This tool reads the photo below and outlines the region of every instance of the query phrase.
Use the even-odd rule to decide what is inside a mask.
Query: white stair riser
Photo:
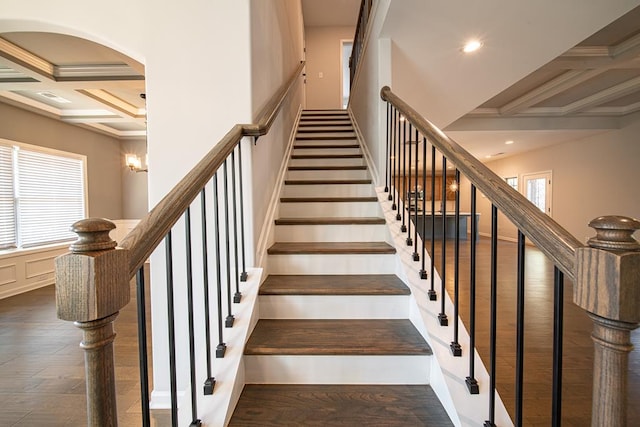
[[[287,255],[268,255],[268,269],[270,274],[305,274],[309,275],[326,274],[395,274],[396,268],[396,258],[394,254],[289,254]]]
[[[335,180],[342,179],[371,179],[367,170],[289,170],[286,175],[286,179],[291,180],[306,180],[335,179]]]
[[[337,140],[343,140],[348,137],[354,140],[357,138],[355,132],[329,132],[298,132],[296,135],[296,141],[305,140],[314,140],[312,139],[323,140],[329,138],[334,138]]]
[[[303,148],[305,149],[294,148],[293,153],[295,155],[346,155],[361,154],[360,147],[356,148]]]
[[[292,158],[289,163],[289,166],[360,166],[365,165],[364,159],[360,157],[356,158],[328,158],[306,159],[300,159]]]
[[[304,203],[306,202],[299,203],[295,202],[293,203],[281,203],[279,207],[279,217],[359,217],[376,217],[382,215],[380,206],[375,202],[338,202],[320,203],[316,202]]]
[[[303,136],[302,139],[296,139],[294,144],[303,143],[309,143],[313,145],[320,143],[328,143],[332,145],[337,144],[359,144],[355,136],[348,139],[343,139],[342,136],[335,136],[335,140],[333,135],[331,139],[320,139],[310,135],[308,136]],[[347,134],[343,136],[348,136]]]
[[[387,227],[383,224],[361,224],[339,225],[334,224],[330,225],[275,225],[275,241],[280,242],[368,242],[385,241],[388,237]]]
[[[387,295],[383,296],[371,295],[360,295],[356,296],[348,295],[311,296],[303,295],[261,295],[259,299],[260,318],[265,319],[406,319],[409,315],[409,295]]]
[[[313,146],[320,145],[336,145],[347,146],[357,144],[359,143],[355,140],[342,140],[338,141],[334,140],[297,140],[294,145],[308,146],[309,145]]]
[[[290,185],[285,184],[283,190],[282,196],[285,197],[362,197],[375,195],[374,190],[371,184],[333,184],[311,185]]]
[[[249,384],[264,384],[268,383],[289,384],[400,384],[423,385],[429,383],[431,356],[424,355],[414,356],[264,356],[252,356],[244,356],[245,366],[245,381]]]

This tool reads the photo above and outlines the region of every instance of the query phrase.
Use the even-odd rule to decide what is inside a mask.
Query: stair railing
[[[354,35],[351,55],[349,59],[350,77],[350,84],[352,85],[354,80],[357,67],[365,45],[366,30],[371,16],[371,11],[373,4],[373,0],[362,0],[360,7],[359,14],[356,26],[356,31]]]
[[[197,408],[196,374],[194,340],[194,277],[192,255],[191,207],[195,200],[200,206],[203,280],[199,288],[204,301],[207,377],[204,381],[204,395],[212,394],[216,380],[211,376],[211,345],[210,316],[217,316],[218,333],[215,357],[224,357],[226,347],[221,326],[232,327],[234,318],[231,301],[240,302],[241,295],[238,281],[247,281],[245,254],[241,140],[246,136],[257,138],[268,133],[284,102],[301,75],[304,65],[302,61],[290,78],[274,95],[260,113],[255,124],[236,124],[183,179],[164,197],[117,246],[108,234],[116,225],[104,219],[91,218],[73,223],[72,230],[80,236],[70,247],[71,252],[55,259],[57,314],[60,319],[73,321],[84,332],[81,347],[84,351],[87,392],[87,426],[116,426],[118,422],[116,403],[113,343],[115,338],[113,323],[119,312],[130,300],[130,281],[134,275],[137,279],[138,328],[139,339],[142,425],[150,426],[148,363],[146,331],[145,284],[144,262],[164,240],[166,259],[167,306],[171,403],[171,424],[178,426],[178,405],[174,293],[172,229],[180,219],[184,219],[185,228],[187,309],[192,426],[200,425]],[[213,232],[217,278],[215,289],[210,289],[208,250],[207,240]],[[210,293],[214,293],[218,308],[210,310]],[[213,226],[206,226],[209,215],[214,218]],[[223,300],[226,304],[226,316],[223,320]],[[238,266],[240,249],[242,266]],[[231,288],[235,281],[235,294]]]
[[[592,336],[595,350],[593,379],[592,426],[626,426],[628,356],[632,348],[630,333],[640,322],[640,244],[632,236],[640,227],[640,221],[620,216],[605,216],[594,219],[589,225],[597,231],[586,247],[566,230],[391,91],[388,86],[381,89],[381,99],[387,103],[385,187],[398,221],[402,221],[401,232],[407,232],[406,245],[414,246],[413,261],[421,262],[420,279],[430,279],[429,299],[435,301],[440,292],[440,312],[438,317],[441,327],[450,323],[445,308],[446,242],[447,234],[453,235],[454,268],[452,357],[462,357],[463,349],[458,341],[459,281],[459,246],[461,234],[466,238],[467,232],[461,228],[459,187],[461,175],[470,181],[470,255],[469,348],[465,352],[469,360],[469,372],[465,380],[469,394],[478,394],[480,386],[475,377],[474,354],[475,342],[477,210],[475,196],[478,189],[491,203],[491,296],[488,418],[484,426],[494,426],[496,400],[497,269],[498,211],[502,212],[518,229],[515,415],[514,424],[520,426],[523,422],[523,375],[524,369],[525,239],[530,239],[554,264],[554,301],[552,407],[551,419],[554,426],[561,425],[562,401],[562,369],[564,276],[574,282],[573,302],[587,312],[594,324]],[[433,256],[437,233],[441,234],[440,269],[441,289],[434,289],[434,265],[439,260],[431,259],[430,273],[425,270],[426,240],[430,240],[430,252]],[[418,248],[418,228],[421,223],[423,233],[429,216],[432,237],[422,239],[422,247]],[[448,225],[446,202],[453,198],[453,234]],[[435,201],[440,195],[443,203],[437,207]],[[440,220],[441,229],[436,230],[436,217]],[[450,172],[448,165],[456,168]]]

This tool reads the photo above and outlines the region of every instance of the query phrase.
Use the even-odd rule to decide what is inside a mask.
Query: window
[[[75,234],[69,231],[70,225],[76,221],[85,217],[85,156],[51,150],[46,150],[31,146],[0,140],[0,248],[24,248],[70,240],[75,238]]]
[[[517,192],[518,188],[518,177],[508,177],[506,178],[505,179],[506,183],[516,190]]]
[[[551,209],[552,177],[550,171],[523,175],[523,182],[525,194],[526,197],[543,212],[551,216],[552,211]]]

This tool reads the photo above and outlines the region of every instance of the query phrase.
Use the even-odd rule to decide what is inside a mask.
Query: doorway
[[[341,40],[341,86],[341,104],[343,109],[346,109],[349,101],[350,89],[350,67],[349,60],[351,55],[353,44],[353,40]]]
[[[552,199],[552,171],[544,171],[546,172],[541,172],[523,175],[523,191],[528,200],[538,207],[540,210],[550,216],[552,215],[552,207],[551,203]]]

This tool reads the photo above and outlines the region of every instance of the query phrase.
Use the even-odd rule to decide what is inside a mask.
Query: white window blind
[[[18,242],[20,247],[27,247],[73,239],[76,235],[69,230],[72,223],[85,217],[84,194],[84,180],[83,161],[79,159],[60,156],[17,148],[17,218]]]
[[[12,147],[3,145],[0,145],[0,248],[8,248],[16,246],[15,211],[15,205],[13,185],[13,168]]]

